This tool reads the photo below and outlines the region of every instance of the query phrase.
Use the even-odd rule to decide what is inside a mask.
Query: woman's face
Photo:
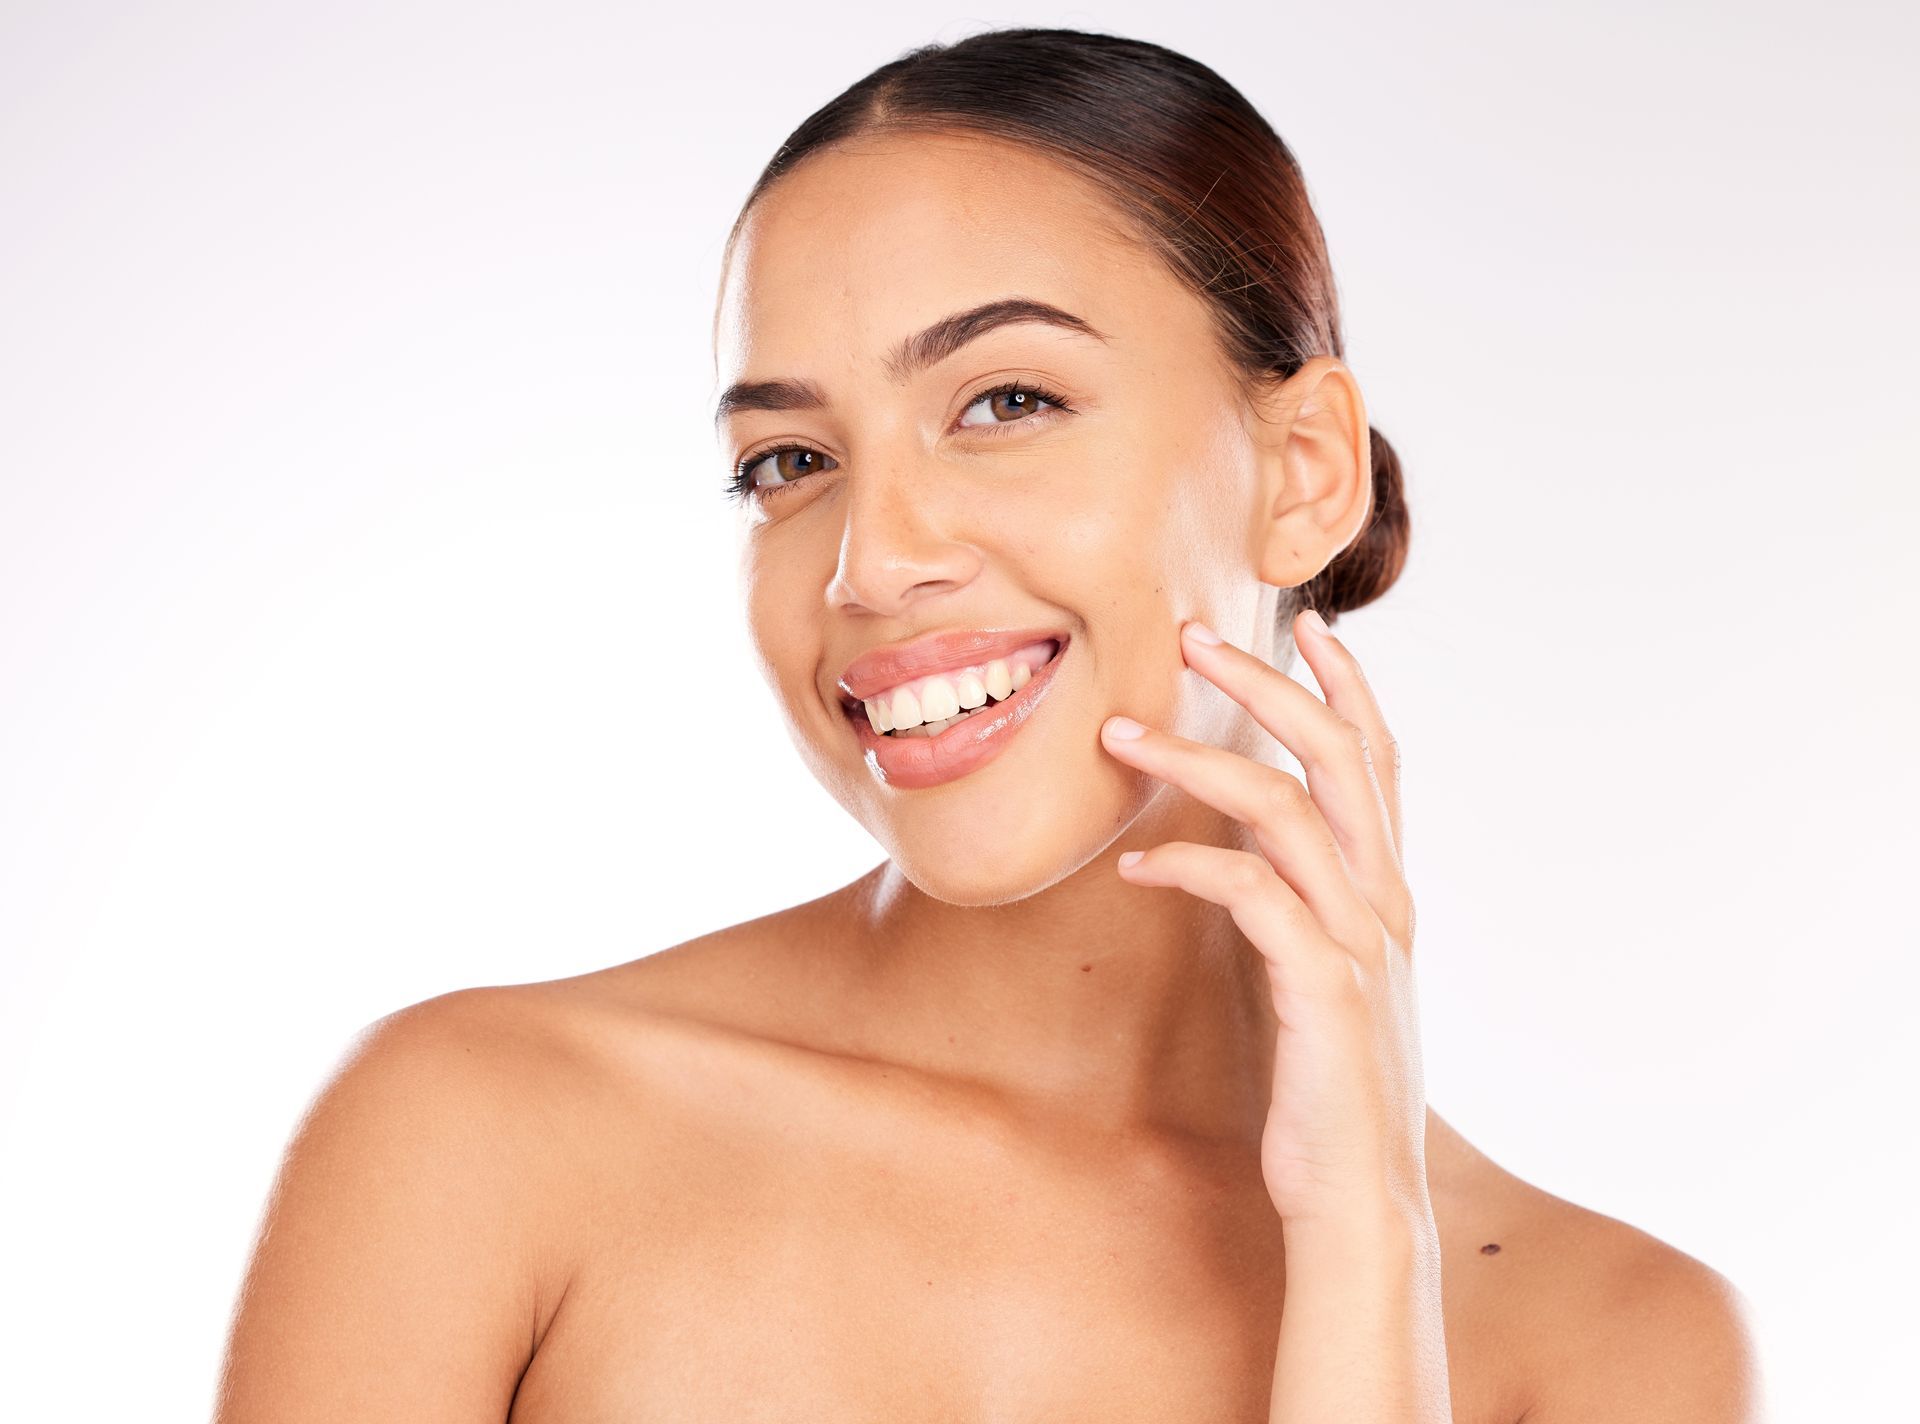
[[[786,382],[724,409],[717,430],[727,464],[751,459],[741,527],[741,576],[753,646],[810,770],[921,890],[955,904],[997,904],[1036,893],[1087,863],[1170,788],[1121,764],[1101,747],[1100,725],[1115,712],[1218,746],[1236,735],[1235,708],[1182,665],[1178,626],[1197,617],[1243,645],[1260,645],[1275,593],[1258,579],[1265,498],[1257,423],[1219,347],[1207,309],[1126,232],[1094,187],[1036,152],[996,140],[948,135],[864,140],[814,155],[767,191],[741,229],[723,282],[716,325],[717,389]],[[851,711],[842,678],[857,657],[931,634],[1034,632],[1065,645],[1000,716],[990,706],[970,721],[1001,724],[983,744],[967,721],[898,755]],[[1091,330],[1021,319],[936,344],[909,340],[954,313],[1015,298],[1055,307]],[[1062,402],[990,393],[1009,381]],[[795,406],[793,385],[815,390],[819,404]]]

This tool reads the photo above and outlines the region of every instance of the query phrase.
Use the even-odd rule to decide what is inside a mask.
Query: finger
[[[1190,622],[1183,626],[1182,648],[1187,664],[1240,704],[1299,759],[1306,773],[1308,786],[1345,855],[1354,879],[1375,910],[1393,926],[1403,914],[1404,877],[1388,809],[1368,764],[1360,728],[1292,678],[1263,659],[1225,641],[1207,643],[1193,631],[1202,625]]]
[[[1229,910],[1237,926],[1267,962],[1269,973],[1280,988],[1321,998],[1347,993],[1361,986],[1360,964],[1329,936],[1305,903],[1261,857],[1245,851],[1185,841],[1169,841],[1137,854],[1141,857],[1118,872],[1130,882],[1143,885],[1176,887]]]
[[[1230,751],[1151,728],[1124,717],[1110,717],[1102,726],[1103,745],[1127,764],[1158,777],[1249,827],[1268,863],[1299,896],[1333,939],[1358,950],[1380,934],[1379,918],[1357,886],[1333,834],[1311,794],[1296,776]]]
[[[1403,857],[1400,747],[1387,724],[1370,685],[1357,659],[1338,636],[1331,632],[1315,610],[1305,610],[1294,624],[1295,640],[1332,709],[1360,728],[1366,736],[1373,773],[1389,818],[1395,848]]]

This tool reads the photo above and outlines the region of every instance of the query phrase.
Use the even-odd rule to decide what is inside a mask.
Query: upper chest
[[[595,1420],[950,1420],[979,1424],[1076,1417],[1141,1420],[1265,1420],[1286,1285],[1281,1229],[1260,1181],[1257,1156],[1118,1141],[1090,1151],[900,1082],[841,1080],[830,1093],[791,1074],[758,1084],[750,1075],[710,1078],[682,1104],[595,1154],[575,1208],[566,1293],[522,1381],[512,1415],[515,1424]],[[1459,1424],[1513,1420],[1498,1350],[1485,1349],[1465,1301],[1447,1301],[1450,1363]]]
[[[687,1197],[609,1212],[527,1376],[515,1420],[586,1419],[1000,1420],[1093,1416],[1111,1419],[1262,1418],[1284,1290],[1276,1224],[1228,1206],[1202,1230],[1188,1211],[1157,1212],[1091,1189],[1077,1193],[1042,1171],[949,1164],[939,1173],[906,1159],[894,1167],[818,1149],[803,1161],[776,1162],[757,1153],[727,1180],[690,1182]]]

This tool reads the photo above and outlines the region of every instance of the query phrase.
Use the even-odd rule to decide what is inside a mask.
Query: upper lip
[[[989,661],[1037,642],[1052,641],[1060,645],[1055,654],[1065,647],[1069,635],[1051,627],[999,630],[953,630],[925,635],[907,642],[884,646],[863,653],[847,666],[837,685],[844,696],[862,702],[889,688],[922,676]]]

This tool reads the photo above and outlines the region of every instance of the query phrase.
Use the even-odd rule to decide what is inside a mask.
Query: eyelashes
[[[789,443],[758,450],[742,458],[724,482],[723,493],[732,501],[764,500],[800,482],[806,474],[769,485],[754,486],[750,473],[757,466],[770,458],[785,454],[807,455],[820,459],[831,458],[807,446]],[[1062,397],[1031,382],[1015,380],[1006,382],[979,393],[968,402],[967,411],[993,397],[1020,395],[1032,396],[1062,412],[1071,413],[1072,409]],[[1023,416],[1017,419],[961,427],[966,429],[998,432],[1031,421],[1033,416]]]

